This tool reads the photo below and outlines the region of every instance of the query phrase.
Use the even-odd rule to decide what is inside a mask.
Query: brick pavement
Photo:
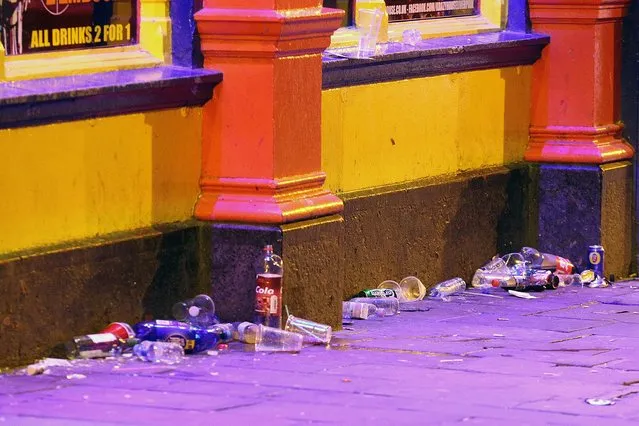
[[[152,365],[131,359],[75,361],[73,367],[56,367],[39,376],[25,376],[21,371],[0,375],[0,425],[117,425],[310,424],[360,424],[373,421],[383,424],[482,424],[491,425],[580,424],[636,424],[639,420],[639,282],[627,282],[606,289],[567,288],[535,294],[539,299],[523,300],[501,293],[503,299],[464,295],[449,302],[430,300],[418,303],[421,310],[379,320],[359,321],[337,333],[330,347],[306,347],[300,354],[260,354],[238,346],[223,354],[190,356],[177,366]],[[585,402],[588,397],[612,400],[614,405],[596,407]],[[71,373],[83,374],[86,378],[68,379]]]

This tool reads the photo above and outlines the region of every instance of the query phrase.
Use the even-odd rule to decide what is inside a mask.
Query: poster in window
[[[390,22],[417,20],[457,16],[464,16],[473,15],[478,12],[479,4],[479,0],[386,0],[387,10]]]
[[[64,50],[109,47],[128,45],[137,43],[138,35],[138,18],[139,12],[137,0],[0,0],[0,39],[7,55],[13,55]]]

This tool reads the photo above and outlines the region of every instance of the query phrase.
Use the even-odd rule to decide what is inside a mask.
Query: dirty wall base
[[[540,164],[539,195],[539,249],[562,255],[570,259],[580,268],[587,268],[587,251],[589,245],[602,244],[605,250],[605,273],[624,278],[630,274],[633,262],[632,255],[632,163],[625,161],[599,165],[549,164]]]
[[[401,186],[344,194],[345,245],[343,249],[345,264],[343,297],[348,298],[364,288],[373,288],[386,279],[398,281],[409,275],[417,276],[428,288],[446,279],[459,276],[469,283],[475,270],[495,255],[519,250],[521,245],[535,245],[536,205],[536,170],[526,165],[509,168],[501,167],[474,173],[463,174],[447,179],[420,181]]]
[[[217,223],[210,225],[212,238],[211,293],[222,321],[249,321],[253,319],[255,294],[255,265],[265,245],[273,244],[274,252],[284,258],[283,301],[293,315],[328,324],[336,328],[341,327],[341,288],[344,260],[341,250],[343,243],[343,219],[338,215],[278,226],[265,226]]]
[[[524,244],[535,245],[536,215],[536,169],[525,165],[511,168],[499,168],[444,179],[419,181],[404,185],[342,195],[345,203],[343,216],[333,216],[279,226],[259,226],[236,224],[194,222],[125,234],[75,245],[0,259],[0,334],[3,343],[0,347],[0,366],[22,365],[43,356],[62,356],[59,345],[75,335],[97,332],[111,321],[137,322],[142,319],[171,318],[170,309],[175,301],[201,293],[212,294],[221,321],[244,321],[253,319],[255,291],[255,262],[266,243],[285,259],[284,302],[294,315],[329,324],[337,329],[341,327],[341,301],[386,279],[398,280],[409,275],[416,275],[429,287],[444,279],[460,276],[469,281],[475,269],[496,254],[517,250]]]
[[[76,335],[98,332],[110,322],[123,321],[132,324],[143,319],[169,318],[174,301],[208,291],[209,276],[205,261],[209,256],[209,246],[200,244],[204,239],[199,233],[208,231],[195,223],[189,223],[124,233],[99,240],[94,240],[17,255],[0,257],[0,354],[0,367],[16,366],[46,356],[65,356],[61,344]]]

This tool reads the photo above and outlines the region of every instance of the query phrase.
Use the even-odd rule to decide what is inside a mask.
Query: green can
[[[398,297],[398,296],[395,290],[386,288],[381,289],[368,289],[364,290],[357,294],[357,297],[368,297],[372,298],[393,297]]]

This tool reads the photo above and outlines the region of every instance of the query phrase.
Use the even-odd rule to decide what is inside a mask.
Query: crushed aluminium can
[[[588,252],[588,261],[589,269],[593,270],[599,277],[604,277],[604,248],[600,245],[590,245]]]

